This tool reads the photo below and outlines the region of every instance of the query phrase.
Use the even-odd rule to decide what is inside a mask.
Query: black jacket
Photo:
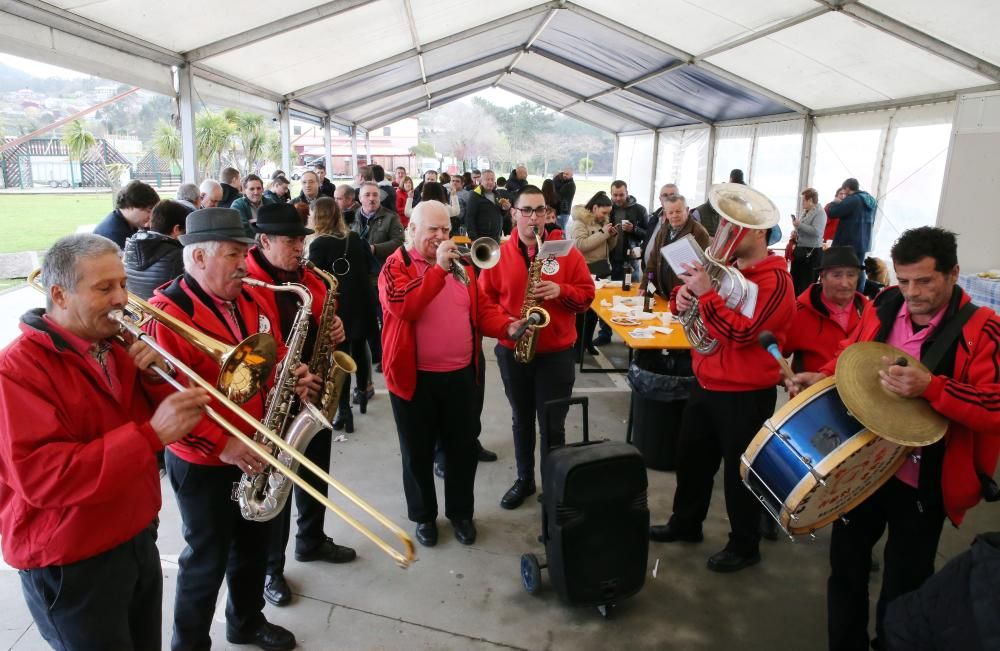
[[[613,265],[620,265],[624,262],[626,250],[631,247],[643,246],[646,241],[649,218],[646,208],[638,203],[634,197],[629,194],[624,207],[612,206],[610,221],[619,227],[619,231],[626,237],[619,237],[615,248],[611,253],[610,259]],[[622,220],[628,220],[634,227],[633,233],[625,233],[620,227]]]
[[[554,188],[559,198],[559,203],[558,214],[570,214],[572,207],[576,189],[575,182],[572,177],[565,179],[561,172],[553,177],[553,182]]]
[[[183,246],[178,240],[154,231],[141,231],[126,240],[124,258],[128,290],[146,300],[152,296],[155,289],[172,280],[183,273]]]
[[[884,621],[886,648],[892,651],[929,651],[933,650],[994,651],[1000,650],[1000,531],[977,536],[971,548],[950,561],[917,590],[898,597],[889,604]]]
[[[269,189],[264,192],[264,198],[270,199],[274,203],[287,203],[290,199],[289,194],[279,195]]]
[[[424,181],[422,181],[413,189],[413,199],[410,205],[414,208],[419,204],[422,199],[422,192],[424,185]],[[450,201],[450,193],[448,188],[444,188],[446,195]],[[393,203],[393,207],[386,207],[394,212],[397,209]],[[386,199],[384,196],[381,201],[386,206]],[[393,202],[395,198],[393,194]],[[385,189],[380,187],[380,189]]]
[[[115,209],[104,218],[94,229],[93,233],[99,235],[103,236],[115,242],[120,248],[124,248],[127,238],[136,233],[138,229],[132,226],[123,216],[118,209]]]
[[[329,178],[324,178],[322,182],[319,187],[318,196],[326,196],[332,198],[334,198],[336,188],[335,184],[332,183]]]
[[[352,340],[362,339],[377,332],[376,299],[371,289],[370,277],[375,273],[374,260],[367,245],[356,232],[351,231],[346,239],[327,235],[318,235],[309,244],[309,259],[320,268],[335,275],[339,281],[337,314],[342,319],[347,337]]]
[[[465,217],[465,225],[468,237],[473,241],[484,236],[491,237],[499,243],[502,233],[511,233],[511,220],[509,211],[504,211],[496,204],[492,202],[484,196],[481,185],[468,195]],[[498,202],[502,198],[509,198],[507,192],[497,187],[493,192]]]
[[[243,195],[228,183],[220,183],[223,190],[223,194],[222,198],[218,204],[218,208],[229,208],[236,199]]]

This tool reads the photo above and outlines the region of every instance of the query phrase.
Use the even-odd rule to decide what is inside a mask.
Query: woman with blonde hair
[[[316,199],[311,206],[309,224],[315,233],[309,244],[309,259],[320,268],[334,275],[338,281],[338,295],[337,314],[343,321],[346,337],[339,349],[352,355],[357,364],[357,386],[369,388],[370,368],[366,338],[377,331],[376,311],[369,278],[374,271],[374,263],[369,248],[357,233],[348,228],[338,205],[333,199],[325,196]],[[349,376],[341,393],[339,410],[333,424],[334,429],[353,432],[353,414],[351,408],[351,381]],[[366,414],[368,392],[356,390],[360,412]]]
[[[396,198],[396,211],[404,228],[407,227],[412,208],[414,185],[412,178],[408,176],[405,176],[397,189]]]

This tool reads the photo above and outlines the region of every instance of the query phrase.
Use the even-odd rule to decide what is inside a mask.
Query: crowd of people
[[[706,560],[709,570],[732,573],[761,562],[759,539],[776,534],[774,524],[740,478],[740,457],[775,408],[780,386],[792,396],[833,373],[838,354],[853,341],[884,341],[928,362],[930,371],[889,361],[881,373],[883,388],[897,396],[922,398],[951,423],[944,440],[914,452],[913,460],[833,526],[827,599],[830,649],[868,649],[868,588],[873,546],[889,529],[875,627],[879,648],[906,648],[915,591],[931,576],[943,523],[960,524],[966,511],[978,502],[999,456],[1000,322],[988,308],[975,308],[957,283],[958,261],[955,235],[934,227],[903,232],[890,253],[897,286],[869,255],[877,201],[849,178],[824,208],[815,189],[806,187],[785,256],[773,253],[774,231],[751,228],[725,260],[757,287],[749,309],[732,309],[702,263],[674,269],[659,250],[689,234],[704,250],[727,217],[708,201],[693,207],[673,182],[661,187],[654,213],[642,206],[622,179],[583,201],[568,168],[536,187],[520,165],[505,179],[486,169],[453,174],[426,171],[415,184],[407,169],[365,165],[352,183],[334,184],[317,163],[302,178],[297,197],[280,169],[268,179],[225,167],[218,178],[181,186],[172,200],[137,180],[126,185],[95,233],[64,236],[47,253],[40,273],[47,307],[24,314],[20,337],[0,354],[0,528],[5,561],[20,570],[24,597],[43,637],[56,649],[160,648],[162,577],[155,542],[162,476],[177,498],[186,546],[179,559],[171,648],[209,649],[211,622],[223,579],[229,587],[225,613],[227,641],[270,649],[294,649],[295,634],[264,619],[263,604],[288,605],[293,594],[284,574],[292,528],[290,500],[268,519],[247,519],[232,486],[266,471],[268,461],[203,412],[220,399],[197,387],[176,392],[162,375],[178,377],[177,360],[214,384],[220,363],[183,332],[193,330],[232,347],[260,334],[274,337],[281,363],[239,407],[255,420],[271,422],[274,394],[305,411],[318,402],[333,379],[316,373],[317,349],[334,349],[350,355],[358,368],[339,390],[331,430],[355,432],[375,395],[373,374],[383,373],[401,454],[403,497],[417,542],[431,548],[439,541],[436,475],[444,479],[444,514],[460,544],[476,542],[474,488],[478,463],[498,459],[479,442],[486,383],[483,338],[490,337],[511,414],[515,475],[499,503],[514,510],[536,491],[536,455],[565,441],[566,407],[543,414],[544,403],[573,394],[577,358],[611,342],[611,332],[592,310],[596,279],[634,280],[640,290],[663,296],[675,314],[697,309],[716,350],[690,352],[695,382],[680,425],[676,488],[668,520],[648,530],[654,543],[701,543],[716,473],[721,465],[730,540]],[[325,507],[296,485],[295,561],[348,563],[357,555],[324,533]],[[166,314],[144,327],[166,356],[127,334],[108,315],[125,309],[131,293]],[[481,269],[452,238],[493,241],[500,261]],[[333,432],[323,427],[301,450],[318,467],[329,468]],[[756,340],[767,330],[793,362],[795,376],[784,377],[780,365]],[[313,298],[307,311],[298,295],[261,285],[303,285]],[[543,306],[550,319],[543,328],[528,322],[527,305]],[[571,240],[562,256],[542,254],[545,243]],[[53,393],[51,376],[76,390]],[[327,484],[307,474],[313,489],[325,494]],[[729,183],[743,184],[743,172],[733,169]]]

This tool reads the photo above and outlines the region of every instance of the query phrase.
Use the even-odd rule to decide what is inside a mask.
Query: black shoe
[[[263,595],[266,600],[273,605],[278,607],[282,607],[289,604],[292,596],[290,588],[282,574],[272,574],[266,576]]]
[[[443,463],[434,463],[434,475],[439,478],[444,479],[445,475],[445,469]]]
[[[650,527],[649,534],[650,540],[657,542],[685,542],[698,543],[703,541],[703,534],[700,527],[696,529],[684,530],[677,528],[669,522],[664,525],[655,525]]]
[[[228,631],[226,635],[227,641],[233,644],[244,644],[257,646],[268,651],[289,651],[295,648],[297,643],[293,634],[285,628],[262,619],[261,623],[247,633],[239,634]]]
[[[591,345],[586,347],[586,352],[592,356],[596,356],[599,354],[599,350],[593,345]]]
[[[349,547],[339,545],[335,543],[328,536],[318,547],[311,551],[301,553],[296,550],[295,557],[296,561],[302,562],[325,561],[331,563],[346,563],[355,560],[356,556],[355,550]]]
[[[416,524],[415,535],[418,542],[425,547],[432,547],[436,545],[438,541],[438,529],[435,521],[429,521]]]
[[[338,410],[332,426],[335,431],[339,431],[343,430],[347,433],[354,433],[353,416],[353,412],[348,409],[346,412],[343,410]]]
[[[758,551],[750,554],[737,552],[727,547],[709,558],[707,562],[707,568],[715,572],[726,573],[735,572],[750,566],[755,565],[760,562],[760,556]]]
[[[498,460],[498,456],[496,453],[485,448],[480,444],[478,447],[478,461],[483,462],[493,462]]]
[[[606,345],[611,342],[611,334],[601,333],[593,339],[592,345],[598,347]]]
[[[453,520],[452,523],[456,539],[463,545],[470,545],[474,543],[476,539],[477,531],[474,523],[472,519],[463,519],[461,520]]]
[[[373,368],[375,372],[380,374],[383,372],[381,362],[375,364]]]
[[[767,540],[773,541],[777,541],[779,537],[779,526],[777,521],[767,513],[762,513],[760,519],[759,532],[761,537]]]
[[[517,479],[512,486],[504,495],[501,500],[500,504],[502,508],[510,510],[519,507],[528,496],[535,494],[536,490],[536,486],[534,480],[525,480]]]

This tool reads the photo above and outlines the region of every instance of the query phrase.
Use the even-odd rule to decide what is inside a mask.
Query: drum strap
[[[933,373],[938,365],[944,358],[952,344],[961,336],[961,330],[979,308],[970,301],[955,313],[954,317],[947,322],[938,334],[926,354],[921,356],[921,362]]]

